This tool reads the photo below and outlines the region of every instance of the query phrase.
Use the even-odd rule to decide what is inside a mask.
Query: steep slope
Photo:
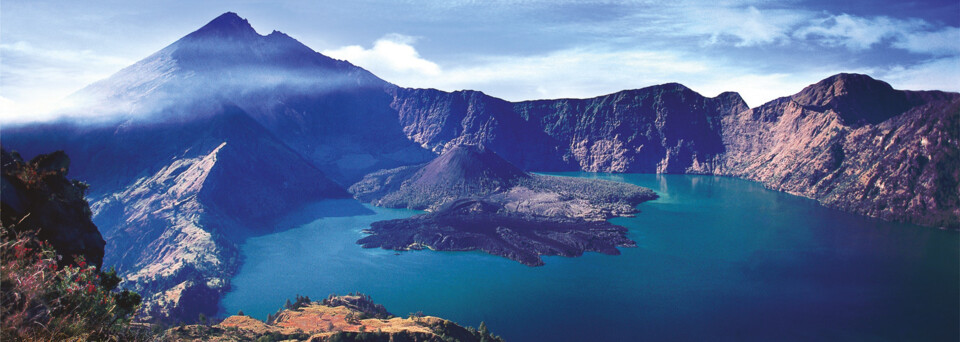
[[[322,173],[294,152],[273,138],[259,125],[237,108],[228,108],[205,122],[195,123],[207,129],[206,140],[198,143],[154,173],[141,178],[116,193],[106,195],[93,205],[96,221],[113,228],[106,232],[108,242],[115,247],[107,256],[107,261],[118,266],[127,284],[145,295],[145,307],[141,316],[150,319],[173,317],[192,319],[199,313],[215,314],[220,293],[229,286],[229,279],[240,264],[236,244],[247,236],[272,232],[273,225],[283,214],[308,203],[325,198],[348,196],[344,190],[324,177]]]
[[[484,146],[523,169],[550,170],[573,170],[574,164],[563,159],[562,143],[545,133],[538,125],[529,122],[516,113],[513,103],[486,95],[477,91],[460,91],[449,93],[432,89],[411,89],[399,88],[393,91],[394,98],[392,106],[397,109],[400,123],[404,132],[410,139],[424,147],[439,154],[448,149],[463,145],[473,145]]]
[[[156,53],[104,80],[90,85],[73,96],[80,102],[93,103],[96,110],[108,105],[121,111],[112,115],[142,121],[188,121],[210,113],[210,109],[227,104],[237,105],[270,132],[333,178],[345,184],[353,183],[369,171],[402,165],[410,161],[426,161],[434,156],[407,140],[396,120],[397,112],[389,107],[393,98],[386,92],[395,87],[361,68],[320,54],[285,34],[275,31],[265,36],[259,35],[246,20],[229,11]]]
[[[575,162],[582,171],[599,172],[709,173],[718,156],[724,152],[720,130],[721,118],[726,114],[747,109],[746,103],[735,93],[724,93],[714,98],[706,98],[680,84],[672,83],[635,90],[630,90],[590,99],[576,100],[547,100],[516,103],[517,112],[526,119],[537,124],[544,132],[565,144],[564,159]]]
[[[756,108],[723,117],[725,155],[715,173],[759,181],[771,188],[815,199],[828,206],[886,219],[907,221],[927,225],[957,228],[960,223],[960,174],[960,146],[957,140],[960,117],[960,93],[896,91],[887,84],[864,75],[839,74],[812,85],[795,95],[775,100]]]

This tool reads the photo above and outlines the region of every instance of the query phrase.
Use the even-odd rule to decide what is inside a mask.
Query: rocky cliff
[[[544,171],[573,169],[594,172],[636,172],[721,174],[760,181],[770,188],[815,199],[828,206],[880,218],[957,229],[960,219],[957,126],[958,118],[957,93],[901,91],[865,75],[839,74],[812,85],[795,95],[774,100],[751,110],[736,93],[724,93],[709,99],[679,84],[666,84],[587,99],[538,100],[510,104],[474,91],[447,93],[431,90],[409,90],[397,92],[395,102],[406,134],[413,140],[438,152],[464,141],[480,141],[511,162],[527,170]],[[503,131],[506,122],[537,137],[532,144]]]
[[[714,172],[758,181],[771,188],[815,199],[828,206],[881,218],[956,229],[960,223],[960,142],[960,93],[897,91],[887,84],[864,75],[839,74],[812,85],[792,96],[781,98],[758,107],[723,117],[723,144],[725,151]]]
[[[97,228],[91,220],[91,212],[84,196],[87,185],[79,181],[66,179],[70,166],[70,158],[61,151],[36,156],[28,162],[24,162],[18,153],[0,149],[0,163],[2,163],[2,175],[0,175],[0,196],[2,196],[0,216],[0,224],[5,227],[12,227],[12,232],[36,233],[37,240],[50,243],[58,255],[62,257],[59,261],[60,266],[76,264],[75,257],[80,256],[89,264],[102,268],[105,242]]]
[[[723,116],[747,109],[746,103],[735,93],[724,93],[714,98],[706,98],[679,84],[673,83],[622,92],[589,99],[545,100],[511,103],[473,91],[448,93],[427,89],[403,89],[396,91],[393,106],[397,108],[404,131],[410,139],[436,152],[462,144],[481,144],[526,170],[548,171],[579,170],[594,172],[612,172],[709,173],[717,157],[723,153],[721,122]]]

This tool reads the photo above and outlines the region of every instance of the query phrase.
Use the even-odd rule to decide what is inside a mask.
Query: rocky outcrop
[[[498,337],[492,334],[481,324],[481,329],[465,328],[453,322],[438,317],[417,315],[406,318],[396,317],[388,313],[381,317],[372,316],[354,305],[344,304],[369,301],[369,297],[361,295],[333,296],[321,302],[306,302],[283,309],[266,322],[242,315],[230,316],[214,326],[195,325],[175,327],[166,331],[165,340],[176,341],[253,341],[258,340],[311,341],[381,341],[385,342],[396,341],[427,342],[460,341],[466,342],[477,341],[503,341]],[[369,302],[374,306],[383,307]]]
[[[759,107],[723,117],[725,155],[714,172],[758,181],[771,188],[815,199],[828,206],[880,218],[957,229],[960,224],[960,145],[958,141],[960,122],[960,93],[897,91],[887,84],[864,75],[840,74],[810,86],[795,95],[775,100]]]
[[[70,159],[62,150],[48,154],[38,155],[28,162],[24,162],[18,153],[0,149],[0,163],[2,163],[2,175],[0,175],[0,207],[0,223],[5,227],[11,227],[11,232],[35,233],[38,240],[50,243],[60,257],[59,265],[75,265],[77,256],[83,257],[86,263],[102,268],[105,243],[97,227],[91,220],[91,211],[84,197],[87,185],[79,181],[66,179],[70,164]]]

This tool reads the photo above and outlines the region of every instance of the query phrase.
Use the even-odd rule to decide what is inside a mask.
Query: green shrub
[[[76,264],[63,267],[57,265],[58,256],[48,242],[37,241],[34,232],[13,233],[11,227],[3,227],[0,251],[0,293],[3,302],[0,340],[20,341],[90,340],[111,341],[128,341],[145,339],[142,332],[131,329],[129,323],[140,302],[140,296],[133,292],[115,290],[120,281],[115,272],[99,272],[95,266],[89,265],[80,257],[76,257]]]

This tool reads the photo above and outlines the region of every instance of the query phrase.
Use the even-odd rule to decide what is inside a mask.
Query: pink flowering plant
[[[2,299],[2,328],[0,332],[0,340],[26,340],[30,341],[79,340],[122,341],[140,339],[130,329],[130,320],[140,302],[140,297],[136,293],[117,289],[120,280],[115,271],[101,272],[95,266],[87,264],[82,257],[76,257],[76,264],[60,267],[57,261],[61,259],[49,243],[37,240],[30,232],[13,233],[12,229],[4,226],[0,246],[0,295]]]

